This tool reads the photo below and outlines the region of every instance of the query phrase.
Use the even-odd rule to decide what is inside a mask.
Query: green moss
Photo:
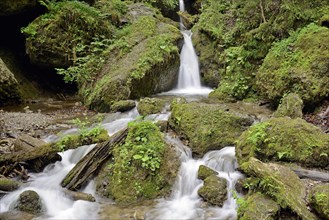
[[[201,197],[210,204],[213,205],[219,206],[221,207],[227,198],[227,180],[223,178],[219,177],[215,175],[211,175],[204,180],[204,184],[198,191],[199,196]]]
[[[329,219],[329,184],[319,184],[313,188],[310,194],[310,202],[312,206],[316,211],[319,215],[325,219]]]
[[[202,180],[204,180],[208,177],[212,175],[216,175],[219,173],[206,166],[202,165],[201,164],[198,170],[198,178]]]
[[[325,42],[329,41],[329,29],[325,27],[321,27],[314,24],[311,24],[306,27],[294,33],[288,38],[275,44],[266,57],[261,67],[258,72],[256,79],[257,88],[262,96],[276,103],[287,93],[297,93],[307,106],[319,102],[329,95],[329,90],[328,63],[329,53]]]
[[[2,177],[0,179],[0,190],[5,191],[11,191],[15,190],[19,188],[21,184],[18,182],[14,180]]]
[[[169,146],[166,145],[163,139],[163,136],[158,127],[149,121],[141,121],[139,122],[131,122],[128,126],[128,135],[124,144],[115,148],[114,151],[114,163],[109,165],[110,170],[108,176],[104,179],[108,179],[109,185],[105,194],[114,198],[117,203],[135,203],[135,202],[147,199],[152,199],[169,192],[170,185],[173,181],[173,171],[178,169],[171,166],[170,160],[175,158],[169,159],[169,156],[173,156]]]
[[[179,103],[172,106],[172,113],[169,120],[169,124],[173,129],[181,134],[189,141],[189,145],[194,153],[200,156],[208,151],[216,149],[220,149],[226,146],[234,144],[236,140],[246,128],[248,126],[252,123],[249,118],[243,118],[230,113],[231,112],[225,112],[222,107],[218,105],[198,103],[194,103],[179,104]]]
[[[151,114],[154,114],[159,113],[164,109],[165,105],[165,100],[161,99],[153,98],[143,98],[145,99],[141,99],[138,104],[137,109],[140,114],[144,116]]]
[[[298,94],[291,93],[286,96],[283,97],[275,113],[274,114],[275,117],[282,117],[287,116],[291,118],[302,118],[303,114],[302,112],[303,106],[303,102],[298,95]]]
[[[251,127],[241,135],[237,143],[236,150],[236,154],[239,164],[241,164],[246,161],[251,157],[255,157],[263,161],[271,160],[274,161],[279,161],[296,162],[305,166],[324,167],[328,166],[329,162],[328,156],[329,154],[329,137],[318,128],[313,125],[308,123],[301,119],[279,118],[274,118],[264,122],[259,123]]]
[[[122,112],[127,111],[133,109],[136,105],[135,101],[131,100],[120,100],[122,101],[114,102],[111,106],[111,111],[114,112],[118,112],[116,111]]]
[[[24,12],[37,6],[37,0],[18,0],[14,1],[8,0],[2,0],[0,3],[0,14],[1,16],[5,16],[9,15],[18,14]]]

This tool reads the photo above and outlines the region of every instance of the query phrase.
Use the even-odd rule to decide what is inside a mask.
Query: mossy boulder
[[[261,96],[275,103],[277,103],[286,93],[297,93],[304,102],[305,105],[312,105],[321,101],[329,96],[329,52],[327,43],[329,40],[329,28],[318,26],[315,24],[311,24],[306,27],[294,33],[288,38],[277,43],[271,48],[258,72],[256,79],[257,90]]]
[[[321,217],[328,220],[329,218],[329,184],[318,184],[311,190],[310,197],[310,203],[311,205]]]
[[[18,89],[18,83],[14,75],[8,68],[1,58],[0,59],[0,106],[11,103],[14,103],[20,100],[21,96]]]
[[[0,180],[0,190],[3,191],[12,191],[17,189],[22,185],[19,182],[14,180],[3,177],[1,177]]]
[[[193,102],[192,103],[178,104],[171,105],[172,113],[169,119],[170,126],[183,137],[188,140],[193,153],[200,156],[211,150],[220,149],[226,146],[233,145],[242,132],[248,128],[252,123],[251,118],[238,116],[224,110],[222,106],[214,104],[208,104]]]
[[[243,220],[252,220],[257,219],[268,220],[272,220],[277,219],[278,213],[280,210],[280,206],[273,200],[267,196],[259,192],[254,193],[250,194],[245,198],[241,198],[238,200],[240,204],[238,208],[238,219]]]
[[[179,50],[178,46],[182,37],[175,23],[166,19],[154,9],[148,7],[142,4],[132,4],[129,8],[127,15],[131,23],[127,24],[123,29],[117,31],[115,38],[106,50],[102,54],[104,61],[96,73],[97,77],[92,81],[82,79],[80,93],[84,98],[85,104],[99,111],[108,111],[111,107],[112,103],[119,100],[134,99],[169,90],[174,87],[178,77],[179,61]],[[87,66],[96,66],[100,62],[96,59],[92,59],[83,67],[90,71]]]
[[[43,209],[42,201],[38,193],[32,190],[27,190],[23,192],[19,195],[19,197],[17,203],[15,207],[17,210],[33,214],[38,214],[42,213]]]
[[[8,0],[3,0],[1,1],[0,2],[0,16],[5,16],[17,14],[21,13],[27,10],[29,10],[37,6],[38,5],[38,1],[36,0],[14,0],[16,1]]]
[[[175,180],[179,165],[179,159],[173,147],[168,145],[164,142],[163,135],[157,126],[150,121],[130,122],[128,128],[128,135],[124,143],[115,147],[113,154],[113,160],[105,164],[97,178],[97,191],[104,196],[112,198],[119,204],[128,204],[140,202],[144,200],[152,199],[168,195]]]
[[[136,108],[136,104],[134,100],[119,100],[121,101],[114,102],[111,106],[111,111],[114,112],[123,112],[133,109],[135,106]]]
[[[303,114],[302,110],[303,108],[303,102],[299,95],[294,93],[291,93],[286,96],[282,98],[281,102],[276,111],[274,114],[275,117],[282,117],[286,116],[292,118],[302,118]]]
[[[280,118],[275,118],[256,124],[251,127],[240,136],[236,146],[236,156],[240,165],[245,162],[251,157],[255,157],[263,161],[278,161],[295,162],[304,166],[315,167],[327,167],[329,164],[329,135],[324,133],[317,127],[299,118],[295,119],[291,119],[287,117],[282,117]]]
[[[212,175],[216,175],[219,173],[214,170],[204,165],[200,165],[199,169],[198,170],[198,179],[204,180],[208,177]]]
[[[140,114],[144,116],[148,115],[153,114],[161,113],[165,106],[165,100],[157,98],[143,98],[145,99],[141,99],[138,104],[137,109]]]
[[[199,196],[201,197],[207,202],[212,205],[214,205],[222,207],[227,198],[227,180],[223,178],[219,177],[215,175],[211,175],[204,180],[204,184],[198,191]]]
[[[112,37],[114,29],[110,19],[104,19],[103,13],[83,2],[75,1],[53,2],[47,1],[47,8],[49,12],[37,18],[26,27],[22,29],[23,32],[26,36],[26,52],[29,56],[31,62],[40,66],[54,67],[57,68],[67,67],[77,62],[83,62],[77,58],[87,53],[91,43],[96,41],[99,42],[103,39]]]
[[[249,176],[253,177],[255,181],[252,187],[255,190],[257,190],[267,195],[277,203],[283,209],[289,209],[293,212],[297,214],[301,219],[317,219],[316,216],[309,211],[304,199],[305,199],[306,195],[306,189],[304,185],[296,174],[287,167],[281,165],[270,163],[264,163],[252,157],[248,161],[242,164],[241,169]]]

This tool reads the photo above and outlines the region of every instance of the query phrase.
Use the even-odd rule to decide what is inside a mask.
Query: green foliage
[[[173,10],[178,5],[178,1],[174,0],[137,0],[137,2],[141,2],[150,4],[154,6],[155,7],[163,6],[169,9]]]

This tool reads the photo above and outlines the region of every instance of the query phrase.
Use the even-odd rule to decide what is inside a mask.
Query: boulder
[[[257,91],[265,98],[275,103],[277,103],[286,93],[295,93],[299,95],[306,106],[310,106],[314,104],[318,103],[328,97],[329,91],[329,53],[327,47],[327,43],[329,40],[329,28],[318,26],[313,23],[306,27],[292,34],[292,36],[275,44],[265,58],[256,76]]]
[[[147,115],[161,113],[165,106],[165,102],[163,99],[155,98],[144,98],[140,100],[137,106],[137,109],[140,115],[145,116]]]
[[[219,173],[210,168],[204,165],[200,165],[199,169],[198,170],[198,179],[204,180],[208,177],[212,175],[216,175]]]
[[[0,180],[0,190],[5,191],[13,191],[19,188],[22,185],[19,182],[12,179],[8,179],[8,178],[1,177]]]
[[[311,205],[321,217],[328,220],[329,218],[329,184],[326,184],[322,183],[324,184],[319,184],[314,187],[311,191],[310,196],[309,194],[310,199],[310,203]]]
[[[245,198],[238,200],[238,219],[243,220],[252,220],[257,219],[268,220],[272,220],[277,219],[278,214],[280,210],[280,206],[277,203],[267,196],[259,192],[257,192],[249,195]]]
[[[11,103],[19,101],[21,96],[18,89],[18,83],[14,76],[14,75],[8,68],[1,58],[0,59],[0,106]]]
[[[211,205],[214,205],[222,207],[227,198],[227,180],[223,178],[221,178],[215,175],[211,175],[204,180],[204,184],[198,191],[199,196],[201,197],[207,202]]]
[[[38,2],[37,0],[14,0],[16,1],[8,0],[3,0],[1,1],[0,2],[0,16],[5,16],[18,14],[23,12],[34,8],[37,6]]]
[[[169,119],[169,125],[184,138],[189,141],[189,145],[192,150],[192,152],[198,156],[202,156],[207,152],[211,150],[218,150],[229,145],[233,145],[242,132],[247,129],[247,127],[251,125],[253,121],[249,116],[235,115],[235,114],[225,110],[222,105],[192,102],[192,103],[175,104],[171,106],[172,109],[172,113]]]
[[[248,162],[243,163],[240,168],[249,176],[254,177],[254,189],[258,190],[267,195],[277,203],[281,208],[285,209],[289,208],[293,212],[297,214],[301,219],[310,219],[308,220],[317,219],[315,215],[311,213],[305,203],[306,191],[305,185],[301,181],[297,175],[287,167],[280,165],[272,163],[263,163],[255,158],[251,157]]]
[[[39,139],[38,139],[26,134],[23,134],[16,139],[14,143],[14,150],[15,152],[20,151],[27,151],[32,149],[36,147],[40,147],[46,145],[47,143]]]
[[[134,100],[119,100],[121,101],[114,102],[111,106],[111,111],[114,112],[123,112],[133,109],[135,106],[136,108],[136,104]]]
[[[39,196],[37,192],[30,190],[29,190],[22,192],[19,196],[19,198],[15,207],[15,209],[32,214],[38,214],[42,213],[43,209],[41,198]]]
[[[26,212],[18,211],[15,210],[13,211],[4,212],[0,213],[0,219],[5,220],[23,220],[21,219],[27,220],[31,220],[35,219],[36,216],[32,214]]]
[[[282,161],[299,163],[304,166],[315,167],[321,167],[326,168],[329,164],[329,136],[323,132],[317,127],[299,118],[295,119],[291,119],[287,117],[282,117],[280,118],[275,118],[256,124],[251,127],[240,136],[237,142],[236,149],[236,156],[240,165],[245,162],[251,157],[255,157],[263,161]]]
[[[282,117],[286,116],[292,118],[302,118],[303,114],[302,110],[303,108],[303,103],[302,99],[300,99],[299,95],[294,93],[291,93],[286,96],[283,97],[275,113],[274,112],[274,117]]]

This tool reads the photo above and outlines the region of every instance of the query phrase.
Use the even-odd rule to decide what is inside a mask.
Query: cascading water
[[[244,176],[236,170],[237,164],[235,157],[235,151],[234,147],[227,147],[217,151],[213,151],[209,152],[201,159],[196,160],[192,158],[192,154],[190,149],[184,145],[177,139],[167,136],[167,142],[168,142],[177,147],[181,154],[182,163],[171,198],[167,200],[161,200],[153,210],[146,214],[147,219],[211,219],[232,220],[237,218],[236,213],[236,203],[233,197],[233,191],[235,191],[235,182]],[[227,179],[227,192],[228,198],[225,202],[222,208],[201,208],[201,199],[198,195],[198,190],[203,184],[202,180],[197,179],[198,170],[200,165],[206,165],[219,173],[218,176]]]

